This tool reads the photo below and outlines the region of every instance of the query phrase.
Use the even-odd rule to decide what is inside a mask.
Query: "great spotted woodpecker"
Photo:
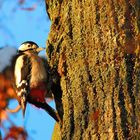
[[[42,48],[41,48],[35,43],[31,41],[27,41],[27,42],[22,43],[18,50],[17,58],[16,58],[14,74],[15,78],[16,91],[17,95],[19,98],[19,104],[20,104],[24,115],[26,107],[27,102],[31,103],[38,107],[42,107],[44,109],[57,121],[59,121],[58,116],[54,109],[51,108],[46,102],[45,97],[48,92],[48,87],[47,85],[49,81],[48,79],[49,75],[48,76],[48,71],[45,66],[42,59],[38,56],[38,53],[44,49]]]

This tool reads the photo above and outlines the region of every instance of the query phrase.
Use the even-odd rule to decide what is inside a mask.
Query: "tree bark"
[[[62,120],[63,122],[60,128],[60,133],[53,133],[53,139],[55,140],[59,139],[66,140],[95,140],[99,139],[104,140],[108,140],[140,139],[140,31],[140,1],[138,0],[80,0],[46,0],[46,5],[49,16],[52,23],[47,43],[47,52],[49,60],[49,64],[51,67],[56,69],[60,76],[60,84],[62,92],[57,94],[62,94],[62,103],[58,107],[63,108],[63,112],[58,111],[63,116]]]

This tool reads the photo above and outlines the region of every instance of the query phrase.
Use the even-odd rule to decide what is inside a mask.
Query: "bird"
[[[37,107],[45,109],[49,114],[51,116],[57,121],[59,121],[59,118],[57,112],[46,103],[45,97],[49,92],[48,86],[49,84],[49,73],[41,57],[37,55],[45,48],[43,48],[38,46],[35,42],[31,41],[25,41],[27,42],[23,42],[18,49],[18,53],[16,57],[15,65],[14,70],[15,83],[16,91],[18,97],[19,103],[22,109],[23,115],[24,117],[27,102],[28,102],[36,106]]]

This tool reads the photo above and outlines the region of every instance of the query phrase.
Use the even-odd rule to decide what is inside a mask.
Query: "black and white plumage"
[[[25,112],[26,104],[26,100],[27,96],[32,88],[36,88],[38,85],[38,84],[42,83],[46,84],[47,80],[47,73],[44,65],[42,60],[41,59],[38,55],[38,53],[44,48],[39,48],[39,46],[35,43],[31,41],[26,41],[28,42],[24,42],[19,48],[19,53],[16,60],[15,67],[14,76],[15,74],[15,81],[17,90],[17,94],[19,98],[20,96],[20,103],[23,110],[23,114]],[[45,96],[45,92],[44,95],[42,96]],[[44,101],[45,103],[45,100]]]
[[[23,111],[23,115],[25,112],[25,110],[27,101],[33,104],[36,104],[37,107],[43,106],[44,109],[57,121],[58,121],[57,115],[53,109],[46,103],[45,98],[46,95],[48,91],[47,92],[48,76],[48,72],[45,66],[43,61],[38,55],[38,53],[44,48],[39,48],[39,46],[35,43],[31,41],[27,41],[22,44],[21,45],[19,48],[17,58],[15,64],[15,68],[14,72],[15,78],[16,91],[17,95],[19,98],[19,102]]]

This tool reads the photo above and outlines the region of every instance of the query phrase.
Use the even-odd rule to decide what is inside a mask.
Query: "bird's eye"
[[[28,44],[28,48],[32,47],[30,46],[32,45]]]

